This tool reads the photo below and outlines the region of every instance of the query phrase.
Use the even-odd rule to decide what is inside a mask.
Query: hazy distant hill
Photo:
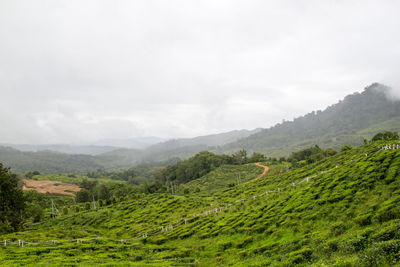
[[[0,162],[7,166],[11,167],[14,172],[21,173],[31,170],[38,170],[44,173],[64,173],[92,171],[100,168],[109,169],[127,168],[142,163],[165,161],[165,160],[178,157],[184,159],[189,157],[203,150],[206,150],[218,144],[225,144],[238,139],[250,135],[258,130],[250,131],[243,130],[188,139],[179,139],[168,142],[161,143],[146,150],[109,147],[85,146],[50,145],[46,146],[39,146],[40,150],[48,148],[48,150],[35,152],[21,151],[8,147],[0,147]],[[20,150],[33,150],[37,148],[36,146],[20,146]],[[86,154],[94,154],[95,150],[99,151],[103,149],[108,151],[94,156]],[[67,154],[74,150],[81,155],[69,155]]]
[[[365,137],[369,138],[378,132],[384,130],[400,131],[400,101],[388,98],[390,88],[376,83],[368,87],[361,93],[356,93],[346,96],[344,100],[334,105],[330,106],[323,111],[312,112],[293,120],[278,124],[268,129],[265,129],[255,134],[224,146],[223,151],[233,151],[241,149],[245,149],[249,151],[258,151],[274,156],[283,156],[287,155],[292,151],[315,144],[325,147],[330,147],[338,149],[342,144],[361,144]]]
[[[0,148],[0,162],[4,163],[16,172],[24,172],[28,170],[36,169],[42,172],[83,172],[100,168],[110,169],[125,168],[143,163],[164,161],[173,158],[185,159],[203,150],[208,150],[219,153],[231,153],[244,148],[250,153],[254,151],[265,153],[269,156],[287,156],[292,152],[316,144],[324,148],[330,147],[338,150],[342,144],[363,144],[363,138],[370,138],[378,132],[383,130],[400,131],[400,100],[389,100],[386,96],[390,89],[380,84],[373,84],[365,89],[362,93],[356,93],[347,96],[337,104],[330,106],[323,111],[312,112],[294,120],[278,124],[268,129],[257,129],[252,131],[244,130],[192,138],[172,140],[153,145],[144,150],[134,149],[117,149],[94,156],[86,155],[68,155],[46,151],[42,152],[22,152],[9,148]],[[101,149],[109,149],[109,147],[102,147]]]
[[[114,150],[119,149],[119,147],[109,146],[87,145],[78,145],[58,144],[40,145],[18,144],[0,144],[2,146],[7,147],[11,147],[18,150],[23,151],[37,152],[40,151],[49,151],[68,154],[80,154],[93,155],[97,155],[109,152]]]
[[[191,138],[183,138],[171,140],[150,146],[146,151],[152,152],[156,152],[179,149],[183,147],[198,146],[219,146],[236,141],[239,139],[245,138],[262,130],[259,128],[252,130],[236,130],[224,133],[202,136]]]
[[[152,145],[165,141],[166,140],[158,137],[133,137],[135,138],[123,139],[106,139],[97,141],[90,144],[77,145],[61,144],[43,144],[39,145],[21,144],[10,144],[6,143],[0,144],[0,146],[9,147],[22,151],[29,151],[33,152],[42,151],[50,151],[69,154],[76,154],[97,155],[105,153],[124,148],[133,149],[144,149]]]
[[[232,142],[260,131],[260,129],[256,129],[251,131],[247,130],[237,130],[225,133],[203,136],[192,138],[185,138],[172,140],[153,145],[144,150],[130,149],[120,149],[99,155],[96,157],[108,168],[123,167],[127,167],[137,163],[163,161],[170,158],[178,157],[184,159],[204,150],[210,150],[215,149],[216,146],[220,146]]]
[[[106,139],[97,141],[92,144],[92,145],[99,146],[107,146],[123,148],[142,149],[144,149],[152,145],[165,141],[165,139],[157,137],[150,136],[148,137],[137,137],[126,139]]]
[[[8,147],[0,147],[0,162],[6,166],[11,168],[14,172],[23,173],[30,170],[38,170],[43,173],[65,173],[84,172],[88,170],[95,170],[102,167],[102,165],[96,162],[96,158],[94,156],[86,155],[70,155],[48,151],[32,152],[24,152]]]

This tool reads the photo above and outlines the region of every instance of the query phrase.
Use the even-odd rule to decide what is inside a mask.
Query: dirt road
[[[263,172],[256,178],[252,180],[246,182],[243,184],[249,184],[247,183],[255,181],[261,178],[268,172],[269,168],[270,167],[261,164],[261,162],[258,162],[254,164],[260,167],[264,168]]]

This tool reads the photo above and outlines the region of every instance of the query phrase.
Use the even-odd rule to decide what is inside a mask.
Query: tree
[[[42,207],[39,204],[35,203],[28,203],[28,204],[25,210],[25,214],[28,218],[32,218],[32,219],[34,223],[39,222],[41,221],[44,216],[44,211]]]
[[[262,162],[266,160],[264,155],[260,153],[256,152],[254,152],[250,158],[249,157],[248,162]]]
[[[92,200],[90,196],[91,196],[89,191],[85,189],[86,190],[82,190],[76,193],[76,195],[75,199],[77,203],[83,202],[87,202]]]
[[[0,163],[0,222],[1,225],[0,228],[6,229],[10,229],[16,230],[20,225],[22,221],[21,215],[24,211],[25,207],[23,194],[22,187],[16,175],[10,172],[9,168],[4,168],[2,164]]]
[[[234,163],[239,165],[247,163],[247,154],[246,150],[242,149],[242,150],[236,152],[232,155],[234,162]]]
[[[386,132],[376,134],[372,139],[372,141],[376,141],[381,140],[387,141],[398,140],[399,138],[399,136],[397,132],[396,132],[384,131]]]
[[[39,175],[40,175],[40,172],[36,170],[32,171],[30,171],[26,173],[25,174],[24,176],[29,179],[31,179],[34,177],[32,176]]]

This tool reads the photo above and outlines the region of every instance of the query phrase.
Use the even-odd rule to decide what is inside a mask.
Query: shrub
[[[312,251],[311,249],[306,247],[296,251],[292,252],[288,254],[288,259],[291,264],[299,264],[308,261],[310,261],[312,253]]]
[[[371,220],[372,216],[371,214],[367,214],[365,215],[361,215],[357,216],[354,220],[357,224],[361,226],[365,226],[371,224]]]
[[[66,207],[64,207],[63,210],[63,215],[68,215],[69,209]]]
[[[232,247],[232,242],[228,241],[226,242],[222,242],[217,244],[219,250],[222,251],[223,251],[229,248],[230,247]]]

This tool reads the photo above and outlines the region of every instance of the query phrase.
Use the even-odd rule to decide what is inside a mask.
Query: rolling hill
[[[39,224],[29,226],[24,231],[0,236],[0,240],[6,240],[7,245],[1,247],[0,258],[5,265],[60,265],[181,266],[215,266],[224,265],[247,266],[290,266],[294,265],[333,266],[398,266],[400,261],[400,149],[380,150],[384,142],[373,142],[366,145],[351,149],[297,169],[267,173],[264,178],[245,184],[237,184],[231,187],[219,187],[214,190],[206,185],[230,176],[231,168],[221,167],[187,186],[201,189],[188,194],[133,194],[110,205],[95,209],[75,211],[76,207],[69,207],[73,212]],[[259,166],[245,166],[241,171],[249,174],[248,179],[256,178],[261,170]]]

